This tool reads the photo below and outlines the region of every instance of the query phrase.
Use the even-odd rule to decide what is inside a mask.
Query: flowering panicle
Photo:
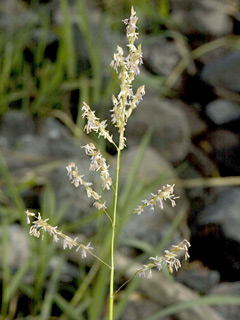
[[[88,134],[93,131],[99,134],[99,136],[103,136],[106,139],[111,143],[115,145],[113,139],[108,130],[105,129],[107,125],[107,120],[100,122],[100,119],[95,116],[95,111],[92,111],[88,105],[84,102],[83,101],[84,106],[82,108],[83,113],[82,116],[84,118],[86,117],[88,122],[87,123],[85,126],[84,130],[86,130],[87,134]]]
[[[136,17],[136,13],[132,6],[131,13],[131,18],[123,20],[124,24],[127,26],[126,29],[127,33],[129,54],[125,58],[123,55],[123,49],[118,46],[117,49],[117,53],[114,54],[114,58],[110,65],[119,75],[121,82],[121,90],[117,97],[112,96],[113,107],[112,112],[112,123],[119,129],[120,137],[120,149],[124,148],[126,139],[124,136],[125,127],[128,119],[132,112],[134,108],[136,108],[145,93],[145,87],[141,86],[134,95],[132,88],[132,84],[134,77],[140,73],[139,65],[143,63],[142,57],[141,44],[137,48],[134,44],[137,38],[138,34],[136,31],[137,27],[136,25],[138,18]]]
[[[181,266],[181,263],[179,259],[183,254],[186,261],[189,257],[189,253],[188,252],[190,245],[190,243],[185,239],[177,245],[173,245],[171,251],[165,250],[165,255],[158,257],[159,256],[153,257],[148,258],[154,261],[153,262],[145,265],[141,268],[137,270],[137,274],[142,278],[151,278],[152,276],[152,269],[155,268],[159,271],[163,270],[162,269],[162,265],[167,266],[171,274],[172,272],[173,274],[174,268],[177,272]]]
[[[85,150],[86,154],[91,156],[90,170],[95,171],[100,171],[100,176],[102,180],[103,184],[103,189],[105,189],[109,190],[112,184],[112,180],[108,171],[109,165],[106,164],[106,160],[102,155],[99,149],[97,152],[95,145],[92,143],[91,143],[84,146],[82,147],[86,149]]]
[[[173,207],[177,204],[176,203],[175,200],[179,198],[174,195],[174,188],[175,184],[171,185],[166,184],[168,185],[162,189],[158,190],[157,194],[155,194],[151,193],[152,196],[150,200],[144,199],[146,200],[142,200],[143,204],[143,205],[136,207],[133,213],[141,214],[144,210],[145,207],[150,206],[150,209],[154,210],[154,206],[158,204],[161,209],[163,209],[163,200],[170,200],[171,203]]]
[[[37,216],[33,213],[28,211],[25,212],[27,216],[27,223],[29,224],[31,223],[30,218],[31,217],[35,218],[35,221],[32,222],[32,225],[29,231],[29,234],[35,237],[39,238],[41,234],[42,239],[44,238],[44,233],[41,233],[41,231],[46,232],[51,236],[53,237],[53,242],[58,242],[60,236],[63,240],[63,249],[67,248],[71,249],[76,246],[76,250],[77,252],[80,248],[81,250],[82,259],[87,257],[87,252],[91,254],[93,254],[89,251],[93,249],[90,245],[90,243],[86,246],[77,242],[77,238],[73,239],[70,237],[64,234],[59,230],[57,226],[54,227],[47,223],[48,219],[42,220],[41,215],[39,212]]]
[[[114,192],[114,201],[112,214],[108,213],[106,203],[101,201],[101,196],[91,188],[92,183],[84,181],[83,175],[80,175],[76,164],[72,162],[66,167],[69,179],[75,187],[84,186],[87,192],[88,198],[93,197],[95,201],[92,205],[105,213],[111,224],[112,230],[110,252],[111,261],[110,265],[94,254],[90,242],[86,246],[77,242],[77,238],[73,239],[60,231],[57,226],[53,227],[48,223],[48,219],[43,220],[40,213],[36,214],[28,211],[25,212],[27,217],[27,223],[31,225],[29,232],[32,236],[43,239],[46,232],[52,237],[54,242],[63,241],[63,249],[73,248],[77,251],[81,251],[82,258],[86,258],[88,253],[94,257],[110,269],[109,315],[109,319],[113,319],[114,299],[114,273],[115,247],[117,232],[117,223],[119,220],[117,216],[120,167],[121,150],[125,148],[125,127],[129,118],[142,99],[145,94],[145,86],[140,86],[134,94],[132,84],[136,76],[140,73],[139,67],[143,62],[141,45],[135,46],[135,42],[138,37],[137,28],[136,24],[138,19],[132,6],[130,19],[122,20],[126,26],[126,33],[128,41],[128,54],[125,56],[122,48],[118,46],[116,52],[110,65],[118,74],[121,82],[119,95],[112,95],[113,108],[111,112],[112,123],[118,128],[119,138],[119,146],[114,142],[113,137],[106,128],[107,126],[107,120],[101,121],[95,114],[88,105],[84,101],[82,109],[83,113],[81,117],[86,118],[86,124],[84,130],[88,133],[95,132],[100,136],[102,136],[115,146],[117,150],[116,181],[115,188],[112,187],[112,180],[108,170],[109,166],[100,152],[92,142],[84,146],[86,154],[90,156],[90,171],[99,171],[103,189],[110,190],[111,186]],[[150,257],[151,261],[143,266],[135,272],[134,276],[137,275],[142,278],[151,278],[153,267],[161,272],[163,265],[167,267],[170,273],[177,271],[181,266],[180,259],[184,256],[186,261],[189,257],[188,250],[191,244],[185,239],[177,245],[173,246],[170,251],[166,250],[162,256]],[[163,210],[163,202],[169,200],[174,208],[176,204],[175,200],[180,197],[174,196],[174,184],[168,185],[154,194],[152,192],[150,200],[142,200],[143,204],[136,208],[133,213],[141,214],[148,205],[152,211],[157,204]],[[125,284],[131,280],[130,278]]]

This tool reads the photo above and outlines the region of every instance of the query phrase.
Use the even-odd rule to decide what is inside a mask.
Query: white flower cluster
[[[142,200],[143,204],[144,205],[138,206],[139,207],[135,208],[134,213],[141,214],[144,210],[145,207],[149,206],[151,210],[154,210],[154,206],[157,205],[162,209],[163,209],[163,201],[170,200],[171,203],[173,207],[177,205],[176,204],[175,200],[179,198],[174,195],[174,188],[175,184],[171,185],[166,184],[168,185],[162,189],[158,190],[157,194],[151,193],[152,196],[150,200],[144,199],[146,200]]]
[[[86,130],[87,134],[88,134],[93,131],[99,134],[99,136],[102,136],[110,142],[114,144],[114,142],[108,131],[105,129],[107,126],[107,120],[100,122],[100,119],[95,116],[95,111],[92,111],[88,105],[84,102],[83,104],[84,104],[82,108],[83,113],[82,116],[84,119],[86,116],[87,120],[87,124],[85,126],[84,130]]]
[[[114,54],[114,58],[110,65],[119,75],[121,82],[121,90],[117,97],[112,96],[113,107],[112,112],[112,122],[115,126],[119,128],[120,138],[120,149],[124,148],[126,139],[123,134],[124,132],[128,117],[131,115],[133,109],[136,108],[145,93],[145,87],[143,86],[139,87],[135,95],[133,94],[132,85],[135,75],[140,74],[139,65],[143,63],[141,46],[140,44],[137,48],[134,44],[138,34],[136,32],[137,27],[136,25],[138,18],[136,17],[136,13],[132,7],[130,19],[123,20],[124,24],[126,24],[127,36],[129,42],[128,46],[129,50],[129,54],[125,57],[124,57],[122,48],[118,46],[117,49],[117,53]]]
[[[99,149],[97,152],[95,145],[92,143],[91,143],[84,146],[82,147],[86,149],[85,150],[86,154],[91,156],[90,170],[95,171],[100,171],[100,176],[102,180],[103,184],[103,189],[105,189],[109,190],[112,184],[112,180],[108,171],[109,165],[106,164],[106,160],[102,155]]]
[[[185,239],[177,245],[173,245],[171,251],[165,250],[165,254],[162,256],[150,257],[149,259],[153,260],[153,263],[145,264],[142,268],[137,270],[137,274],[142,278],[151,278],[152,276],[152,269],[155,268],[159,271],[161,271],[163,265],[167,267],[168,267],[170,273],[173,273],[174,268],[177,272],[181,266],[181,263],[179,259],[179,256],[184,255],[185,260],[189,259],[189,255],[188,251],[190,246],[190,243]]]
[[[101,196],[96,193],[90,186],[93,184],[89,182],[85,182],[82,178],[83,178],[83,175],[79,175],[79,173],[78,169],[75,164],[76,163],[71,162],[66,168],[68,173],[67,172],[70,181],[73,183],[75,187],[79,187],[80,185],[84,185],[86,189],[88,197],[92,197],[91,196],[96,200],[99,201],[101,197]]]
[[[92,197],[96,200],[93,204],[98,210],[103,209],[105,212],[106,206],[106,204],[101,202],[100,197],[101,199],[101,196],[91,188],[92,183],[90,182],[85,182],[83,179],[83,175],[80,175],[77,166],[72,162],[66,167],[67,171],[67,174],[71,183],[73,183],[75,187],[79,187],[80,185],[84,185],[86,189],[88,198]],[[104,176],[106,181],[104,181],[105,185],[105,189],[106,188],[110,185],[110,182],[111,178],[106,175],[105,171],[102,176],[102,179]],[[86,150],[89,150],[88,146]]]
[[[81,250],[81,254],[82,258],[86,258],[87,256],[87,252],[89,252],[93,249],[90,245],[90,243],[86,246],[77,242],[77,238],[73,239],[70,237],[64,234],[59,230],[57,226],[54,227],[47,223],[48,219],[42,220],[41,215],[39,212],[37,216],[33,213],[28,211],[25,212],[27,216],[27,223],[29,224],[31,223],[30,218],[31,217],[35,218],[36,220],[32,222],[32,225],[30,229],[29,234],[35,237],[39,238],[41,234],[41,236],[43,240],[45,234],[40,231],[47,232],[48,232],[49,235],[53,237],[53,242],[57,242],[59,241],[59,237],[63,238],[63,247],[64,251],[67,248],[71,249],[76,246],[76,250],[77,252],[80,248]]]

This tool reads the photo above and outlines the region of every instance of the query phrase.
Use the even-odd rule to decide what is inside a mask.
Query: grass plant
[[[0,199],[2,258],[2,283],[1,320],[10,319],[51,319],[52,306],[57,306],[62,312],[61,320],[82,319],[99,320],[103,315],[103,309],[111,310],[109,315],[105,314],[105,319],[120,319],[129,297],[141,280],[137,275],[149,277],[153,267],[159,266],[160,258],[165,261],[172,272],[171,258],[175,261],[174,249],[171,256],[167,252],[157,259],[155,255],[161,253],[171,240],[173,234],[184,215],[183,210],[177,215],[166,237],[157,248],[153,248],[142,241],[125,240],[130,245],[140,249],[145,253],[137,260],[144,261],[151,255],[155,258],[134,273],[131,282],[127,281],[123,296],[117,296],[118,302],[113,301],[116,295],[114,291],[115,269],[118,263],[115,258],[118,243],[117,238],[121,229],[134,212],[135,205],[148,191],[156,189],[159,184],[166,183],[162,176],[147,186],[136,182],[136,175],[148,141],[148,135],[143,140],[131,171],[120,194],[118,190],[118,179],[114,179],[115,185],[110,187],[115,199],[114,205],[108,204],[107,208],[100,209],[109,222],[105,229],[105,237],[103,241],[100,227],[95,239],[102,239],[102,246],[98,247],[97,242],[92,239],[94,250],[87,240],[85,245],[74,240],[66,233],[75,231],[79,226],[83,226],[88,221],[78,219],[74,223],[62,224],[62,232],[48,224],[47,217],[51,220],[52,225],[60,224],[65,207],[57,213],[54,195],[50,187],[46,187],[40,211],[42,216],[37,215],[32,232],[39,236],[38,231],[47,231],[59,239],[62,235],[65,244],[80,250],[84,258],[86,254],[98,256],[91,263],[91,269],[86,274],[84,266],[79,268],[85,278],[79,280],[78,289],[73,293],[70,301],[57,291],[62,266],[68,258],[68,251],[59,250],[56,243],[50,242],[46,237],[39,243],[30,238],[30,258],[13,274],[9,262],[10,249],[9,234],[9,226],[16,222],[25,227],[24,204],[19,191],[27,187],[12,178],[2,157],[0,157],[1,186]],[[88,101],[95,103],[106,100],[106,93],[112,92],[116,81],[111,81],[103,93],[101,86],[101,37],[98,37],[97,50],[95,39],[92,34],[84,1],[78,1],[76,13],[78,27],[85,39],[90,61],[91,69],[78,74],[75,43],[68,1],[60,1],[60,8],[63,18],[62,24],[54,30],[59,40],[59,46],[55,60],[46,58],[47,36],[51,31],[50,18],[46,12],[40,15],[40,25],[34,24],[27,28],[22,28],[13,33],[2,34],[0,40],[0,116],[14,107],[38,116],[53,115],[61,120],[72,130],[74,135],[90,145],[93,141],[82,133],[81,109],[82,103],[80,102],[77,118],[77,126],[68,118],[71,90],[80,90],[80,101]],[[171,88],[190,62],[194,61],[206,53],[221,47],[239,47],[239,36],[225,36],[209,42],[191,51],[187,46],[180,62],[166,80],[153,76],[146,79],[151,87],[167,92],[166,87]],[[239,304],[239,296],[201,297],[165,308],[148,318],[152,320],[175,314],[183,310],[191,309],[198,305]],[[239,177],[195,179],[177,182],[188,189],[198,186],[209,187],[227,185],[239,185]],[[137,2],[142,11],[151,19],[160,13],[166,20],[169,13],[169,0],[163,0],[157,8],[142,1]],[[123,128],[120,121],[118,128],[122,146],[113,140],[118,154],[118,175],[122,149],[124,142],[124,122],[131,112],[131,94],[121,113]],[[35,180],[26,182],[30,186],[37,185],[37,177],[57,166],[53,163],[37,167],[32,173]],[[32,316],[26,317],[17,310],[18,304],[22,296],[26,296],[28,312]],[[59,265],[49,277],[47,271],[51,257],[57,255],[61,258]],[[159,203],[168,196],[173,200],[173,185],[158,195]],[[33,31],[37,26],[41,31],[39,41],[35,42],[31,41]],[[36,281],[33,285],[26,283],[24,276],[30,272]],[[117,6],[112,0],[105,3],[117,12],[122,9],[122,4]],[[77,179],[76,166],[72,163],[68,170]],[[26,59],[26,47],[31,52],[33,60],[30,64]],[[153,205],[156,198],[152,197],[143,205]],[[40,3],[32,0],[32,8],[36,8]],[[87,217],[91,219],[98,219],[100,215],[96,214]],[[97,206],[103,206],[101,194]],[[119,102],[116,108],[112,115],[118,114]],[[106,294],[108,298],[109,307],[106,307]],[[124,83],[121,75],[121,91]],[[119,95],[112,100],[120,100]],[[175,32],[176,40],[180,34]],[[117,57],[122,52],[118,49]],[[31,219],[32,213],[27,211]],[[158,26],[155,31],[160,32]],[[144,208],[140,206],[138,211]]]
[[[130,117],[133,111],[138,105],[143,98],[145,91],[145,86],[140,86],[134,94],[132,87],[132,83],[136,77],[140,72],[139,66],[143,63],[142,56],[141,45],[135,46],[135,42],[138,37],[137,28],[136,24],[138,19],[132,6],[130,19],[122,20],[126,26],[126,31],[128,42],[128,53],[125,58],[123,48],[118,46],[113,60],[110,65],[119,75],[120,83],[120,93],[116,96],[112,96],[113,109],[111,111],[112,122],[118,130],[118,137],[117,142],[107,129],[107,120],[101,121],[90,108],[87,103],[83,103],[82,111],[83,111],[82,117],[87,119],[84,129],[87,133],[96,132],[116,148],[117,154],[117,160],[114,184],[108,169],[109,167],[101,152],[92,142],[83,147],[87,155],[90,156],[90,170],[99,172],[103,190],[112,191],[114,199],[112,209],[102,200],[102,196],[94,190],[91,183],[84,180],[75,163],[71,162],[67,167],[67,174],[72,184],[77,188],[83,186],[86,190],[87,196],[94,199],[93,206],[102,211],[109,222],[110,228],[106,236],[101,254],[97,255],[93,252],[93,248],[90,242],[86,245],[81,243],[60,231],[58,227],[54,227],[48,223],[49,218],[43,220],[40,213],[36,214],[26,210],[28,224],[32,223],[29,234],[38,238],[40,237],[44,238],[44,232],[47,232],[52,237],[54,242],[58,242],[61,238],[63,241],[63,249],[69,248],[70,249],[74,248],[81,253],[82,259],[86,258],[88,254],[94,257],[104,268],[100,268],[98,280],[92,294],[99,298],[94,300],[94,306],[89,314],[89,319],[98,319],[102,308],[104,295],[99,296],[99,290],[106,290],[103,285],[105,277],[109,277],[109,289],[108,320],[114,320],[114,303],[115,293],[114,289],[115,277],[115,260],[117,229],[120,222],[120,218],[118,209],[119,205],[119,187],[121,154],[126,145],[125,128]],[[189,242],[185,239],[177,245],[174,245],[170,251],[166,250],[164,254],[160,256],[151,257],[151,262],[144,265],[134,273],[141,278],[145,277],[152,278],[152,269],[155,268],[161,272],[163,266],[167,267],[171,274],[173,270],[177,270],[181,267],[180,258],[183,254],[187,260],[188,254]],[[163,209],[164,201],[169,201],[174,208],[177,198],[174,194],[174,185],[168,185],[150,196],[149,200],[143,200],[141,205],[134,209],[130,215],[135,214],[141,214],[147,206],[154,210],[155,205]],[[125,198],[129,195],[125,193]],[[35,219],[31,223],[31,218]]]

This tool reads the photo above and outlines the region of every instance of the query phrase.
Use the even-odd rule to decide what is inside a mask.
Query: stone
[[[181,102],[176,100],[164,99],[160,100],[156,97],[145,97],[139,106],[133,113],[126,129],[127,144],[130,146],[134,145],[138,145],[140,141],[148,129],[152,129],[151,146],[156,150],[165,158],[172,162],[182,161],[186,156],[191,142],[190,139],[190,130],[186,116],[181,107]]]
[[[184,33],[188,35],[193,34],[201,34],[209,36],[220,37],[232,32],[233,28],[233,22],[230,16],[226,15],[226,11],[218,9],[221,7],[227,7],[226,2],[219,0],[179,0],[172,0],[172,9],[171,18],[178,23],[180,30]]]
[[[85,152],[80,146],[86,144],[79,141],[78,143],[74,142],[72,135],[69,133],[68,129],[57,120],[53,118],[49,117],[44,119],[40,126],[39,132],[41,137],[47,140],[48,148],[48,152],[50,157],[59,158],[65,158],[77,156],[81,158],[85,158]]]
[[[238,135],[233,132],[229,130],[219,129],[212,131],[210,135],[210,139],[211,145],[212,145],[215,152],[219,150],[219,152],[227,152],[227,151],[229,148],[237,146],[239,143],[239,139]]]
[[[40,137],[36,135],[26,134],[18,139],[16,144],[17,150],[25,154],[26,155],[39,156],[38,158],[40,161],[45,159],[45,160],[49,159],[50,155],[48,146],[47,139],[44,138],[40,136]],[[30,162],[27,164],[31,166],[31,163]]]
[[[207,131],[207,126],[205,122],[200,118],[199,114],[192,105],[190,106],[184,103],[181,103],[182,110],[183,110],[188,120],[189,127],[191,132],[191,136],[194,138],[195,138],[200,135]]]
[[[39,18],[38,14],[32,10],[28,9],[26,10],[15,10],[6,14],[0,16],[0,30],[3,31],[13,33],[18,31],[21,29],[32,28],[38,24],[40,19]],[[11,8],[12,11],[15,8]]]
[[[226,124],[233,121],[238,120],[240,119],[240,104],[239,104],[235,102],[224,99],[218,99],[209,103],[206,107],[206,114],[211,121],[217,125],[221,125]]]
[[[2,117],[2,118],[0,122],[0,135],[4,136],[7,139],[9,146],[13,147],[18,139],[22,136],[28,134],[35,134],[35,127],[33,119],[30,116],[23,112],[16,110],[12,110],[8,112]]]
[[[202,294],[206,294],[210,289],[220,281],[220,273],[215,270],[210,270],[206,268],[201,268],[203,269],[193,270],[184,270],[183,272],[179,271],[176,275],[176,279],[180,282],[195,290]]]
[[[29,250],[28,235],[24,229],[18,224],[10,224],[7,231],[8,233],[9,248],[8,253],[8,261],[10,269],[13,272],[19,269],[28,259],[30,254]],[[3,260],[2,262],[3,252],[2,245],[0,245],[0,262],[2,266]],[[2,239],[2,231],[3,233],[2,226],[0,228],[0,236]]]
[[[122,314],[121,320],[127,320],[131,319],[132,320],[136,320],[149,317],[156,312],[159,311],[159,307],[158,303],[138,294],[133,294],[128,301],[128,303]],[[166,317],[161,317],[162,320],[169,320],[172,318],[164,316]]]
[[[240,92],[240,50],[236,50],[224,56],[224,57],[219,60],[209,64],[204,67],[201,73],[202,80],[212,86],[221,87],[237,92]]]
[[[240,199],[240,187],[229,187],[216,190],[210,202],[206,205],[205,209],[198,214],[195,223],[192,227],[192,245],[195,249],[195,255],[211,268],[220,271],[222,279],[230,281],[236,280],[240,280],[240,276],[239,272],[240,268],[240,263],[239,259],[240,253],[240,235],[239,231],[240,225],[240,217],[239,213]]]
[[[239,161],[240,153],[240,143],[239,136],[233,132],[227,130],[223,130],[219,129],[212,132],[210,136],[210,140],[213,147],[213,158],[217,164],[217,165],[222,176],[234,176],[240,174],[240,165]]]
[[[207,206],[205,210],[200,214],[198,221],[200,225],[204,225],[214,223],[220,225],[222,230],[227,238],[235,241],[240,242],[240,234],[238,231],[240,224],[240,216],[238,211],[240,204],[240,187],[229,187],[217,193],[217,197],[214,202]]]
[[[180,60],[181,56],[178,48],[175,41],[170,41],[165,38],[161,36],[157,36],[151,37],[148,36],[143,42],[142,47],[143,47],[144,67],[151,71],[154,74],[156,74],[162,77],[168,77],[172,72]],[[182,77],[180,76],[177,81],[178,82],[174,85],[174,89],[178,89],[181,87]]]

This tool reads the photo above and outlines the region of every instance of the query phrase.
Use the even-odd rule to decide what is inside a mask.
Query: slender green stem
[[[114,202],[114,209],[112,223],[112,228],[111,247],[111,263],[110,282],[110,289],[109,308],[109,320],[113,320],[113,316],[114,298],[114,254],[115,238],[116,218],[117,209],[118,193],[119,177],[120,163],[120,159],[121,151],[119,147],[118,149],[117,164],[115,193]]]

